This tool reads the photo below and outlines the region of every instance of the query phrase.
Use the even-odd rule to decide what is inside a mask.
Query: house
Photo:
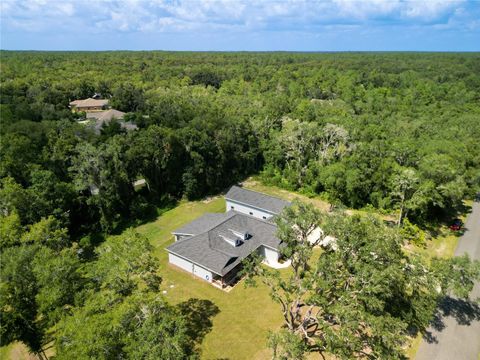
[[[122,121],[126,113],[113,109],[97,111],[92,111],[86,112],[86,119],[78,121],[80,123],[87,126],[91,126],[96,134],[100,134],[102,129],[103,125],[107,124],[113,120],[117,120],[122,128],[128,131],[135,130],[139,129],[136,125],[131,122]]]
[[[86,124],[93,123],[94,131],[98,134],[100,133],[103,125],[108,123],[115,119],[119,121],[121,127],[127,131],[134,130],[138,129],[137,125],[133,124],[134,123],[122,121],[124,117],[125,113],[114,109],[109,109],[109,110],[93,112],[86,112],[86,121],[82,121]]]
[[[235,280],[241,268],[241,262],[255,251],[265,258],[265,263],[273,265],[278,263],[281,242],[276,236],[277,228],[272,218],[280,213],[286,206],[290,206],[289,202],[264,194],[234,186],[226,193],[226,213],[209,213],[172,232],[175,237],[175,242],[167,248],[170,263],[206,281],[223,288]]]
[[[86,118],[89,119],[93,118],[94,119],[102,121],[109,121],[113,119],[114,118],[120,120],[122,120],[125,114],[126,113],[113,109],[109,109],[109,110],[93,112],[87,112],[86,114]]]
[[[227,210],[233,210],[265,220],[270,218],[275,215],[279,214],[285,206],[289,205],[290,203],[278,198],[261,193],[249,190],[247,190],[237,186],[233,186],[225,195]]]
[[[107,99],[99,99],[90,98],[86,99],[80,100],[75,100],[69,103],[70,107],[74,112],[78,112],[83,111],[83,112],[94,111],[100,111],[105,110],[108,108],[109,100]]]

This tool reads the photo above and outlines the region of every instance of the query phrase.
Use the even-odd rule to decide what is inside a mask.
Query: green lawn
[[[35,355],[29,353],[25,345],[19,342],[15,342],[6,346],[0,347],[0,360],[39,360]]]
[[[321,210],[328,211],[330,204],[322,199],[318,196],[314,197],[309,197],[296,193],[274,186],[264,184],[259,180],[255,177],[250,177],[242,183],[244,188],[252,190],[281,198],[285,200],[291,201],[297,198],[305,202],[311,203],[315,206]]]
[[[261,284],[256,288],[245,288],[242,280],[228,294],[193,276],[168,264],[168,253],[164,249],[174,241],[171,231],[208,212],[225,212],[225,201],[222,195],[200,201],[182,201],[173,209],[163,212],[156,220],[136,227],[136,231],[147,236],[155,249],[154,253],[160,260],[160,272],[163,279],[161,290],[166,292],[165,297],[174,304],[193,298],[210,301],[219,308],[219,313],[213,317],[213,327],[201,343],[202,359],[267,359],[271,356],[266,346],[267,331],[279,328],[283,322],[279,306],[270,299],[267,288]],[[297,197],[304,201],[309,201],[322,210],[328,210],[329,204],[318,198],[310,198],[272,186],[267,186],[253,178],[249,178],[243,184],[245,188],[265,193],[288,200]],[[426,249],[414,249],[428,255],[451,257],[459,239],[447,229],[443,228],[440,236],[428,241]],[[13,356],[12,349],[18,346],[0,347],[0,358],[25,359],[19,352]],[[421,341],[418,338],[413,340],[407,353],[412,359]],[[320,252],[315,251],[315,257],[319,256]]]
[[[12,348],[15,344],[11,344],[6,346],[0,347],[0,359],[6,359],[10,358],[10,355]]]
[[[177,207],[162,214],[156,221],[139,226],[135,229],[149,238],[161,263],[160,272],[163,278],[162,290],[167,290],[166,298],[172,303],[177,303],[193,298],[203,299],[212,301],[219,309],[219,313],[213,318],[213,330],[207,334],[202,344],[202,358],[207,359],[227,358],[232,359],[264,359],[269,357],[266,349],[266,338],[268,330],[277,328],[282,324],[282,319],[279,306],[270,299],[267,288],[263,286],[256,288],[245,288],[243,282],[239,283],[228,293],[214,287],[200,279],[194,277],[190,274],[168,265],[168,254],[164,249],[174,241],[171,231],[185,224],[207,212],[225,212],[225,201],[221,196],[207,201],[181,202]]]
[[[225,199],[220,196],[205,201],[187,202],[182,202],[175,208],[164,213],[155,221],[137,227],[137,231],[148,236],[155,248],[155,252],[162,262],[160,270],[164,280],[162,289],[167,291],[166,297],[174,304],[191,298],[206,299],[212,301],[221,311],[213,318],[213,330],[207,335],[202,344],[202,358],[209,359],[223,358],[240,359],[260,359],[269,358],[269,354],[266,348],[266,337],[268,330],[278,328],[282,322],[279,306],[270,300],[267,289],[262,286],[255,288],[244,288],[242,281],[228,294],[185,272],[169,266],[167,252],[163,249],[173,242],[172,230],[185,224],[207,212],[225,212]],[[444,226],[440,231],[440,235],[428,241],[426,248],[415,248],[415,250],[428,256],[452,257],[459,238]],[[296,197],[312,203],[317,207],[325,211],[330,207],[328,203],[318,198],[310,198],[273,186],[268,186],[263,184],[255,178],[249,178],[242,184],[246,188],[265,193],[288,200],[292,200]],[[407,351],[408,356],[413,358],[420,343],[419,338],[413,340],[411,345]]]

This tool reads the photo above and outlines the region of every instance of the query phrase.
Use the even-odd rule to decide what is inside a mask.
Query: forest
[[[195,356],[198,339],[188,325],[188,304],[173,307],[157,296],[161,278],[147,238],[123,229],[156,216],[158,209],[170,206],[180,199],[199,199],[219,192],[255,173],[266,183],[311,196],[320,196],[336,208],[369,209],[393,216],[399,228],[404,224],[424,229],[455,218],[467,199],[472,199],[480,190],[480,53],[299,53],[82,52],[56,52],[0,51],[0,218],[2,263],[1,268],[1,345],[20,340],[40,357],[47,357],[43,349],[54,341],[56,358],[159,358],[180,359]],[[114,121],[97,134],[77,122],[83,115],[69,110],[69,101],[91,97],[96,92],[109,99],[113,108],[127,113],[126,117],[140,128],[127,133]],[[102,314],[86,327],[78,326],[93,314]],[[134,181],[145,178],[146,187],[135,188]],[[105,333],[93,335],[91,328],[99,328]],[[120,252],[127,261],[117,262]],[[419,320],[424,328],[429,318]]]

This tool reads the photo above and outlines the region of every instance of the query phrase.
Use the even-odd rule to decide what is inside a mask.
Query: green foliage
[[[357,216],[333,215],[323,220],[322,229],[335,239],[334,245],[328,246],[320,253],[318,260],[314,260],[307,239],[308,232],[301,230],[314,228],[320,219],[309,206],[298,204],[283,212],[277,220],[280,227],[278,235],[286,244],[283,253],[287,253],[292,260],[293,273],[290,277],[281,276],[278,271],[264,268],[254,259],[245,264],[245,271],[251,276],[255,275],[270,288],[272,299],[280,303],[285,322],[285,330],[270,337],[270,345],[278,358],[301,358],[303,351],[328,353],[343,359],[362,358],[367,355],[375,358],[404,359],[403,348],[408,336],[414,331],[424,332],[429,325],[439,301],[452,292],[458,296],[467,297],[474,284],[480,277],[480,263],[471,261],[466,257],[450,259],[435,259],[429,264],[416,255],[407,255],[402,247],[404,241],[397,228],[389,228],[373,217]],[[406,227],[413,226],[406,220]]]
[[[408,219],[403,220],[403,225],[400,231],[401,236],[408,242],[420,246],[424,246],[426,241],[425,233],[416,225],[411,223]]]
[[[386,211],[399,210],[399,225],[405,217],[418,224],[454,215],[464,198],[474,196],[480,188],[479,125],[477,54],[215,54],[146,52],[81,53],[19,53],[2,51],[1,110],[5,119],[0,147],[0,178],[10,177],[25,190],[17,195],[26,199],[15,207],[22,224],[30,224],[52,214],[63,221],[72,234],[79,235],[98,230],[113,232],[124,219],[139,213],[134,208],[140,201],[130,185],[133,180],[146,178],[153,203],[165,196],[196,198],[219,191],[248,175],[263,170],[263,178],[277,185],[312,195],[320,194],[331,201],[360,209],[370,204]],[[110,99],[112,107],[131,113],[127,116],[142,128],[137,133],[125,134],[114,122],[98,136],[72,121],[77,116],[68,109],[68,102],[79,97],[90,97],[96,92]],[[98,189],[99,196],[92,195],[88,189]]]
[[[316,264],[306,264],[313,251],[305,241],[298,243],[321,218],[312,209],[297,203],[279,226],[286,245],[283,255],[293,257],[294,275],[287,280],[253,262],[246,269],[268,278],[274,298],[282,305],[292,330],[306,312],[288,308],[292,301],[320,304],[319,288],[337,304],[325,306],[325,318],[308,317],[318,322],[329,340],[314,346],[345,358],[364,350],[359,343],[367,340],[373,348],[367,350],[380,357],[395,358],[406,327],[425,328],[439,295],[433,289],[453,288],[464,295],[476,273],[467,260],[433,261],[430,267],[399,252],[400,237],[414,243],[423,243],[423,232],[417,227],[455,216],[465,197],[473,197],[480,189],[480,109],[478,101],[480,71],[478,54],[342,54],[111,52],[89,53],[1,52],[2,70],[0,77],[0,220],[2,259],[2,319],[2,341],[21,340],[37,353],[48,339],[45,335],[46,326],[55,328],[60,318],[70,311],[73,315],[63,320],[66,338],[58,347],[59,358],[145,357],[168,358],[190,357],[192,345],[185,346],[183,318],[175,318],[176,310],[152,296],[160,282],[148,242],[134,233],[100,244],[105,233],[115,233],[127,222],[144,217],[164,199],[197,198],[218,193],[249,175],[260,172],[266,182],[310,195],[320,195],[336,206],[374,207],[388,214],[398,210],[398,230],[385,230],[380,224],[368,225],[359,220],[338,220],[332,228],[347,259],[327,250]],[[99,92],[141,128],[127,133],[114,122],[99,135],[75,121],[83,116],[69,111],[70,100],[89,97]],[[301,344],[285,333],[272,337],[280,357],[301,357]],[[152,317],[123,333],[125,318],[141,318],[141,307],[151,309]],[[343,283],[358,290],[362,303],[342,289]],[[136,192],[132,182],[145,178],[146,186]],[[351,325],[336,329],[328,316]],[[381,338],[379,333],[399,334],[398,338]],[[168,332],[168,326],[178,326],[178,336]],[[176,348],[161,345],[163,337]],[[359,288],[368,275],[373,281]],[[142,304],[139,293],[149,293]],[[337,269],[330,278],[326,268]],[[392,262],[379,263],[382,256]],[[360,328],[369,323],[368,332]]]
[[[138,89],[134,85],[130,83],[126,83],[119,86],[114,92],[112,100],[112,106],[117,109],[124,112],[134,112],[143,109],[145,100],[144,95],[142,89]]]
[[[75,310],[71,317],[67,318],[61,322],[59,340],[56,345],[58,359],[89,359],[93,357],[97,359],[125,358],[158,359],[184,359],[191,353],[189,339],[186,334],[187,330],[186,321],[178,312],[158,296],[151,294],[134,295],[126,297],[123,302],[117,302],[111,303],[104,294],[99,293],[89,299],[83,307]]]
[[[277,360],[303,360],[305,357],[305,353],[308,353],[308,348],[303,340],[297,336],[286,330],[281,330],[275,333],[273,332],[269,334],[268,341],[268,346],[273,350],[273,354],[272,359]]]
[[[123,322],[130,325],[126,328],[132,333],[124,335],[125,341],[125,350],[129,358],[137,358],[154,360],[157,359],[183,359],[192,352],[190,340],[188,332],[188,323],[192,314],[187,314],[183,316],[175,309],[169,306],[159,296],[152,299],[142,299],[135,304],[135,308],[131,309],[125,316]]]
[[[70,242],[65,228],[60,228],[55,218],[50,217],[30,226],[25,233],[19,226],[18,216],[14,213],[2,219],[2,224],[7,235],[15,234],[16,241],[5,242],[2,251],[2,260],[0,266],[0,295],[1,323],[0,341],[2,346],[15,341],[21,341],[33,352],[41,356],[44,345],[50,341],[47,332],[76,302],[84,283],[83,275],[81,271],[81,264],[74,248],[68,248]]]
[[[92,269],[92,277],[101,289],[104,287],[118,295],[127,296],[140,287],[145,287],[150,290],[158,290],[161,280],[157,273],[158,261],[151,253],[152,247],[146,238],[142,236],[130,229],[121,236],[110,238],[96,249],[98,259]]]
[[[70,242],[67,231],[67,229],[61,227],[60,223],[52,216],[45,218],[30,226],[28,232],[24,233],[20,241],[25,244],[33,244],[45,246],[55,250],[60,250],[68,246]]]
[[[291,265],[294,270],[296,281],[299,281],[304,272],[308,270],[308,260],[312,255],[312,248],[322,239],[314,239],[315,233],[320,222],[321,216],[319,211],[311,204],[306,204],[296,199],[291,206],[284,209],[281,217],[276,218],[277,230],[277,236],[284,244],[280,252],[283,257],[291,260]]]
[[[38,289],[35,299],[38,308],[38,312],[43,315],[42,322],[46,322],[45,328],[50,328],[66,314],[69,308],[75,305],[77,297],[85,282],[82,272],[82,266],[78,258],[76,250],[72,248],[63,249],[57,253],[49,248],[42,247],[38,251],[33,261],[33,268],[32,272],[35,278]]]
[[[14,212],[6,216],[0,216],[0,250],[16,245],[20,244],[21,235],[23,231],[18,214]]]
[[[13,247],[2,251],[2,258],[0,270],[0,312],[1,316],[0,335],[0,344],[3,346],[15,341],[21,341],[28,346],[30,350],[36,353],[41,351],[45,330],[37,322],[37,305],[35,299],[38,290],[38,286],[34,281],[32,260],[36,252],[36,248],[31,246],[22,246],[20,247]]]
[[[97,260],[88,266],[87,272],[91,285],[86,294],[86,300],[83,304],[72,309],[71,314],[60,321],[56,345],[57,359],[88,359],[94,357],[100,359],[108,359],[120,357],[150,359],[183,359],[193,355],[196,342],[201,336],[202,328],[190,329],[198,323],[196,317],[201,316],[203,321],[207,321],[209,316],[204,312],[196,314],[194,302],[176,307],[169,306],[158,294],[161,278],[157,275],[158,260],[151,255],[152,248],[147,239],[131,230],[121,236],[111,237],[97,248]]]

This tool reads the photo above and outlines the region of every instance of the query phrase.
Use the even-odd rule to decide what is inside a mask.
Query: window
[[[250,215],[253,215],[253,212],[249,212]]]

